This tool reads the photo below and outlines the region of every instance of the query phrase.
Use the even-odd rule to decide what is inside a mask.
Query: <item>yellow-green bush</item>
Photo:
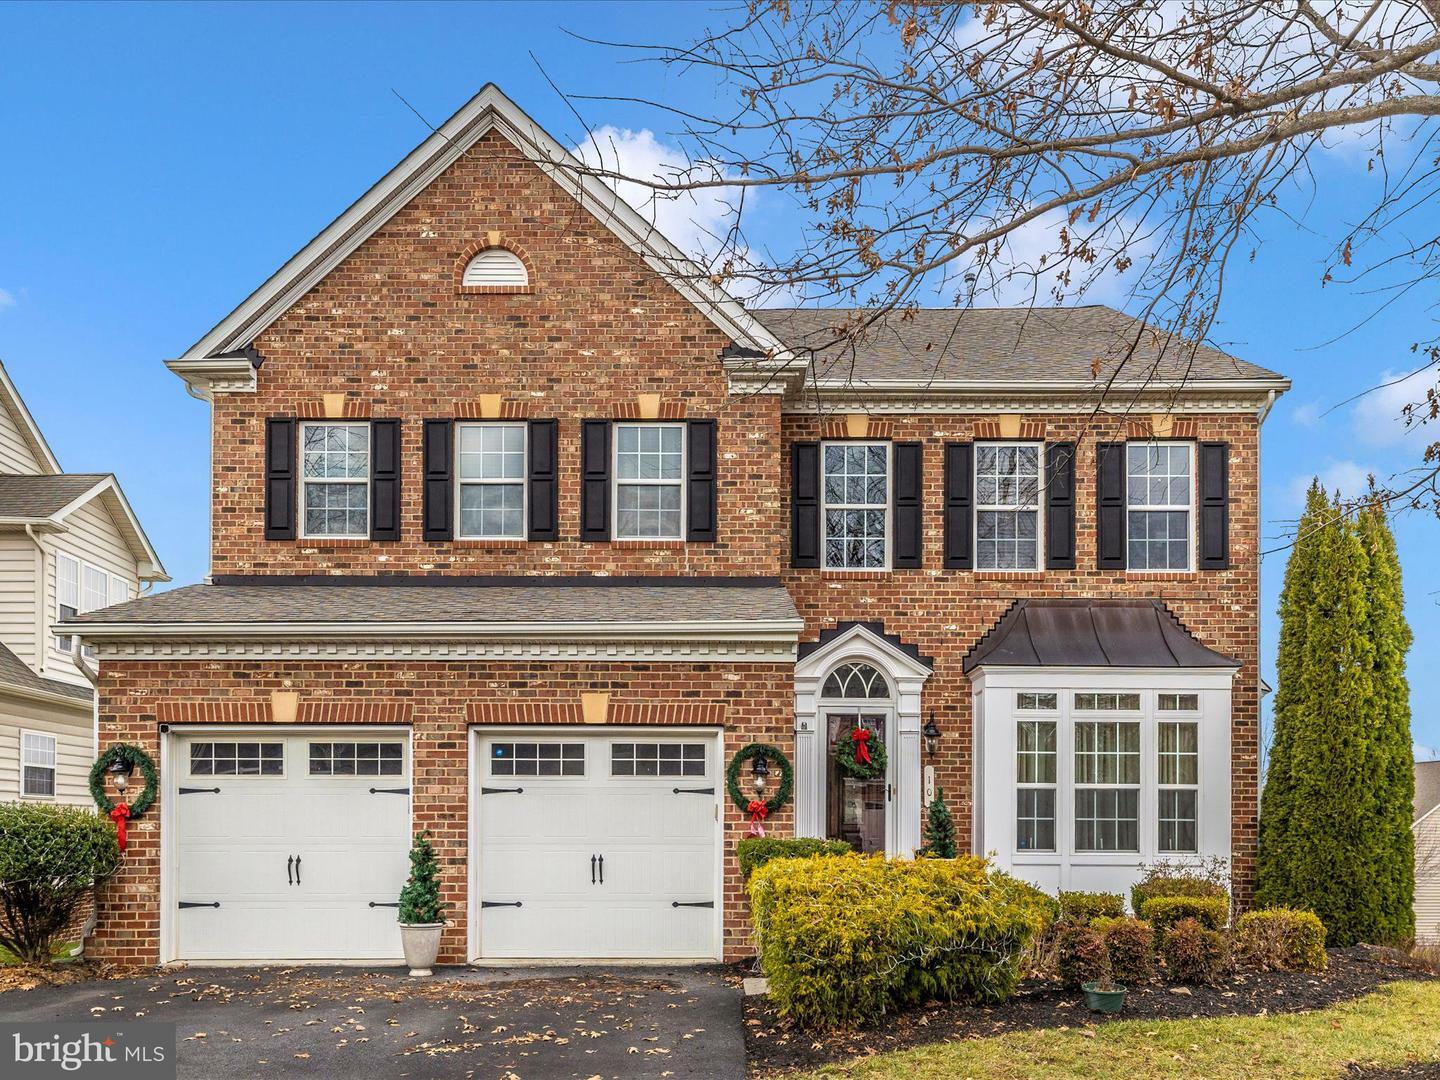
[[[1038,890],[993,869],[980,858],[905,861],[853,855],[773,860],[753,872],[749,884],[753,920],[771,996],[781,1014],[807,1027],[873,1024],[895,1008],[932,999],[998,1001],[1012,995],[1020,978],[1020,958],[1030,939],[1046,925],[1046,907]]]
[[[1194,919],[1208,930],[1222,930],[1228,925],[1230,908],[1228,897],[1157,896],[1144,901],[1140,916],[1162,933],[1184,919]]]
[[[1325,970],[1327,963],[1325,948],[1326,932],[1322,921],[1312,912],[1288,908],[1272,908],[1247,912],[1238,919],[1236,930],[1236,950],[1245,961],[1262,968],[1318,972]]]
[[[1059,915],[1060,921],[1088,924],[1098,918],[1115,918],[1125,916],[1124,898],[1121,894],[1111,893],[1075,891],[1060,891],[1058,895]]]
[[[748,879],[755,869],[775,858],[807,857],[822,854],[837,855],[852,852],[851,846],[843,841],[827,840],[814,838],[754,837],[748,837],[739,841],[736,846],[736,853],[742,876]]]

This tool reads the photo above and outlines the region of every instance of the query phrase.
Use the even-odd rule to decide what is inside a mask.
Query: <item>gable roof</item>
[[[1019,600],[965,657],[963,668],[967,674],[981,665],[1152,668],[1238,668],[1240,663],[1204,646],[1180,624],[1163,602],[1156,600]]]
[[[60,473],[62,468],[2,363],[0,363],[0,404],[10,413],[22,435],[33,450],[42,469],[49,473]]]
[[[0,694],[7,688],[44,697],[59,697],[81,702],[90,702],[94,693],[88,687],[47,678],[38,675],[6,646],[0,643]]]
[[[817,353],[815,380],[822,387],[828,382],[871,384],[906,383],[910,384],[1061,381],[1101,386],[1119,368],[1119,383],[1273,380],[1289,386],[1281,375],[1202,344],[1194,346],[1109,307],[1094,305],[1064,308],[925,308],[884,313],[853,344],[844,340],[843,328],[859,326],[868,309],[785,308],[755,309],[754,314],[793,350]]]
[[[654,226],[525,113],[494,84],[490,82],[179,358],[172,365],[222,357],[243,351],[269,326],[486,134],[497,130],[643,259],[738,345],[764,353],[784,353],[784,347],[760,321],[709,279],[709,275],[656,230]]]
[[[51,518],[94,489],[107,478],[108,474],[61,474],[50,475],[0,474],[0,519],[18,519],[39,520]]]
[[[1415,762],[1414,767],[1415,789],[1413,808],[1413,820],[1417,822],[1440,806],[1440,760],[1432,761]]]

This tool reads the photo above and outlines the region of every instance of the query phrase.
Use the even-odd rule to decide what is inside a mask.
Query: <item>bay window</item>
[[[1158,780],[1158,850],[1167,853],[1193,853],[1198,851],[1199,730],[1196,720],[1169,719],[1171,715],[1198,714],[1198,694],[1162,694],[1158,695],[1157,712],[1161,718],[1157,726]]]
[[[1138,722],[1113,720],[1097,721],[1085,720],[1074,723],[1074,778],[1075,850],[1085,852],[1111,851],[1139,852],[1140,726]]]
[[[1057,719],[1029,719],[1027,713],[1034,711],[1054,712],[1057,707],[1057,694],[1022,694],[1017,695],[1017,713],[1025,717],[1016,721],[1017,816],[1016,850],[1050,852],[1056,850]]]
[[[886,569],[889,561],[890,460],[888,443],[825,443],[822,455],[823,566],[827,569]]]

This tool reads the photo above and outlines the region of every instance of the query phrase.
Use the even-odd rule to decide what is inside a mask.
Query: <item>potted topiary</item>
[[[411,872],[399,898],[399,919],[404,955],[412,977],[430,976],[437,956],[444,924],[443,915],[444,904],[439,900],[439,866],[427,833],[416,834],[410,854]]]
[[[1126,988],[1116,983],[1108,976],[1098,980],[1086,982],[1082,985],[1088,1007],[1091,1011],[1107,1014],[1114,1014],[1120,1012],[1123,1006],[1126,994]]]

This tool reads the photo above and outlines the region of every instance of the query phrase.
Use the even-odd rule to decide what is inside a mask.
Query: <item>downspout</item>
[[[1264,769],[1265,762],[1261,761],[1263,748],[1263,721],[1264,681],[1261,666],[1260,643],[1260,628],[1263,617],[1263,603],[1260,577],[1261,573],[1260,554],[1263,544],[1263,509],[1261,489],[1261,469],[1263,434],[1263,424],[1273,408],[1278,395],[1276,390],[1268,390],[1265,402],[1257,412],[1256,456],[1257,464],[1256,511],[1255,541],[1256,545],[1256,596],[1257,666],[1255,687],[1257,716],[1257,776],[1256,781],[1257,817],[1258,821],[1259,803],[1265,782]]]
[[[32,523],[26,523],[23,529],[34,545],[38,556],[38,572],[36,576],[35,617],[34,624],[35,638],[34,645],[35,667],[38,674],[44,675],[46,669],[45,660],[47,650],[45,645],[46,635],[46,591],[47,557],[45,550]]]

